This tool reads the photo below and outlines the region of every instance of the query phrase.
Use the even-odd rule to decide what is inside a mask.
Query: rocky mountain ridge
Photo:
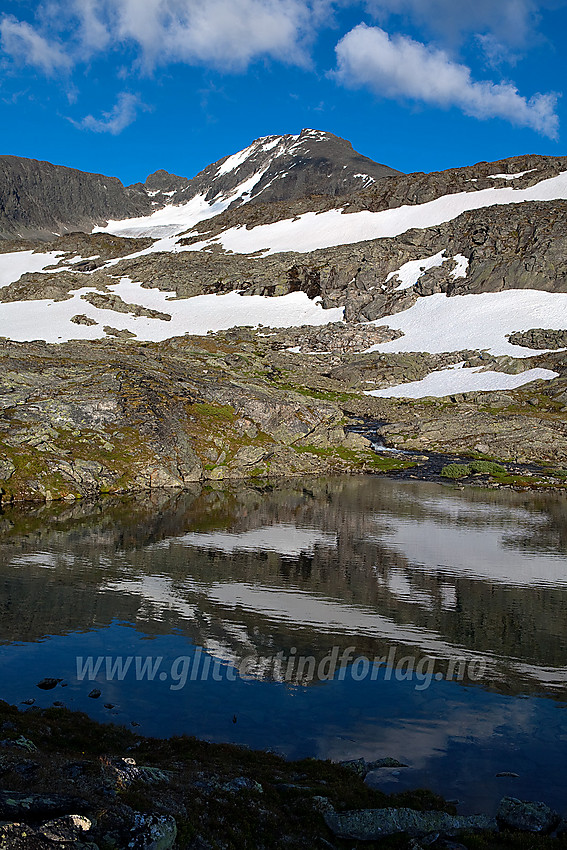
[[[309,194],[340,195],[398,173],[355,152],[350,143],[331,134],[304,129],[300,135],[270,136],[257,140],[242,151],[213,163],[191,179],[159,170],[150,175],[145,182],[126,187],[118,179],[36,160],[13,156],[0,156],[0,239],[52,239],[66,232],[79,231],[90,232],[94,226],[105,226],[109,220],[120,220],[146,216],[167,206],[176,206],[198,200],[214,211],[251,202],[289,201]]]

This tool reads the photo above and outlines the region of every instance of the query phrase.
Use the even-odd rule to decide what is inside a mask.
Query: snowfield
[[[372,346],[368,351],[393,352],[420,352],[439,353],[466,350],[486,350],[495,355],[509,355],[516,358],[528,357],[541,352],[509,343],[506,339],[507,334],[537,327],[562,330],[567,329],[567,293],[552,293],[536,290],[507,290],[502,292],[474,294],[449,297],[442,293],[420,298],[408,310],[374,321],[376,325],[387,325],[392,328],[401,330],[405,335],[396,340]]]
[[[428,375],[422,380],[398,385],[378,390],[368,391],[364,394],[384,398],[409,398],[440,397],[472,391],[491,391],[515,389],[535,380],[551,380],[559,376],[556,372],[547,369],[537,368],[528,370],[520,374],[510,374],[487,370],[482,372],[482,368],[461,368],[450,368],[433,372]]]
[[[18,341],[43,340],[54,344],[76,339],[89,340],[105,338],[104,326],[133,332],[139,340],[159,342],[183,334],[203,335],[210,331],[227,329],[239,325],[281,327],[290,327],[300,325],[321,325],[343,320],[343,308],[322,309],[318,299],[311,300],[302,291],[275,298],[264,296],[242,296],[236,292],[217,295],[203,295],[185,299],[175,299],[175,293],[145,288],[125,278],[109,289],[128,303],[133,303],[172,315],[171,321],[153,318],[139,317],[106,309],[98,309],[81,298],[82,294],[98,291],[88,286],[74,292],[72,298],[63,301],[37,300],[0,304],[0,335]],[[99,324],[91,326],[75,324],[69,320],[78,313],[93,319]]]
[[[235,200],[242,199],[245,203],[251,191],[264,174],[268,166],[241,183],[229,194],[217,196],[216,200],[210,201],[206,200],[205,194],[199,194],[186,203],[175,205],[170,205],[155,211],[152,215],[118,221],[109,221],[106,227],[95,228],[92,232],[106,232],[114,235],[128,237],[147,237],[159,239],[165,237],[178,235],[193,227],[199,222],[215,216],[227,209]]]

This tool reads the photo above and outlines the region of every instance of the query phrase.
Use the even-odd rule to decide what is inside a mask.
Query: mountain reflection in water
[[[559,752],[567,734],[565,707],[567,676],[567,501],[563,495],[454,488],[360,476],[286,482],[271,486],[209,486],[181,494],[5,510],[0,516],[0,650],[3,665],[2,698],[14,703],[33,696],[40,706],[60,700],[99,719],[140,723],[142,733],[162,735],[183,733],[275,749],[289,756],[310,755],[333,758],[393,756],[411,764],[407,771],[383,772],[374,778],[383,788],[425,784],[486,810],[503,793],[536,797],[540,780],[551,803],[565,791]],[[412,679],[394,675],[354,681],[345,669],[330,682],[299,674],[283,682],[260,659],[277,655],[312,656],[317,666],[334,646],[341,655],[351,647],[345,666],[356,656],[434,659],[439,676],[420,690]],[[170,675],[137,681],[133,674],[108,681],[102,667],[95,680],[78,679],[76,657],[162,657],[164,666],[181,657],[193,658],[197,647],[230,670],[252,656],[246,678],[188,681],[174,691]],[[482,660],[483,678],[445,681],[453,658]],[[64,677],[65,688],[43,693],[35,685],[44,676]],[[519,779],[495,779],[498,771],[517,771]],[[103,692],[100,701],[87,698],[95,684]]]

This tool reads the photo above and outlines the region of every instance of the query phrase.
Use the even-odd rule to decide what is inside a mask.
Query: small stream
[[[384,455],[394,457],[404,457],[417,463],[414,467],[393,471],[389,474],[397,479],[427,481],[448,484],[448,479],[441,476],[441,472],[444,466],[454,463],[461,464],[466,463],[471,459],[459,454],[422,451],[403,450],[386,446],[383,439],[380,435],[381,428],[388,423],[384,420],[376,420],[369,418],[361,418],[349,424],[348,431],[360,434],[370,439],[373,450]],[[511,461],[498,461],[510,474],[519,476],[545,474],[545,468],[535,463],[522,463]],[[483,479],[476,479],[475,484],[481,483]]]

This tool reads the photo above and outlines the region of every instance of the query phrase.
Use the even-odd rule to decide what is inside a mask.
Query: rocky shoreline
[[[309,759],[291,763],[272,753],[230,745],[208,743],[192,738],[155,739],[143,737],[123,727],[96,723],[83,714],[59,708],[21,710],[2,702],[0,706],[0,767],[3,789],[0,793],[0,846],[17,850],[46,850],[73,846],[87,850],[170,850],[229,850],[275,848],[390,848],[457,850],[511,847],[549,848],[566,846],[567,821],[541,802],[523,802],[511,797],[502,798],[495,817],[457,815],[454,805],[424,789],[387,796],[364,782],[367,773],[393,766],[389,758],[334,763]]]
[[[463,393],[443,398],[406,399],[378,398],[367,394],[369,383],[379,387],[422,378],[431,371],[464,362],[506,371],[518,367],[511,359],[464,351],[442,355],[365,353],[370,334],[381,336],[383,330],[344,325],[309,328],[304,337],[310,348],[298,354],[293,350],[305,329],[238,328],[201,337],[187,336],[156,343],[117,339],[58,344],[0,341],[0,410],[0,496],[3,503],[79,498],[171,488],[180,490],[196,482],[241,479],[267,479],[336,473],[401,473],[410,477],[433,474],[428,458],[447,455],[447,463],[468,459],[504,463],[508,473],[474,482],[525,487],[564,487],[567,451],[565,351],[547,351],[521,361],[522,367],[545,366],[562,375],[551,382],[537,381],[512,391]],[[377,446],[393,451],[374,451]]]

